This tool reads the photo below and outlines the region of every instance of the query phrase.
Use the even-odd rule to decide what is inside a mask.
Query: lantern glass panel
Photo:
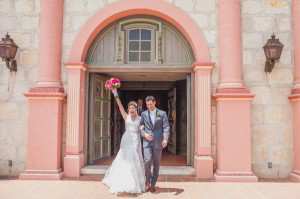
[[[4,58],[8,59],[9,57],[10,59],[10,50],[8,46],[5,46],[4,49]]]
[[[12,59],[14,59],[16,55],[17,49],[16,47],[11,47],[9,51],[10,51],[9,55],[10,54],[9,58]]]
[[[268,47],[266,45],[264,48],[265,55],[267,59],[270,59],[270,51]]]
[[[275,59],[277,56],[278,52],[276,46],[275,48],[273,47],[269,49],[270,53],[270,57],[271,59]]]

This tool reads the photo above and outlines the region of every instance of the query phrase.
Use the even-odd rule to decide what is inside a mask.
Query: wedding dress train
[[[128,193],[141,193],[145,191],[145,178],[144,163],[142,155],[140,134],[139,127],[140,121],[140,117],[136,118],[133,122],[130,115],[128,115],[125,122],[125,132],[122,137],[119,151],[117,155],[109,168],[106,172],[102,182],[109,187],[109,190],[113,193],[127,192]]]

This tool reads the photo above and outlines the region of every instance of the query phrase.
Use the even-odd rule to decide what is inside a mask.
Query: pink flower
[[[116,78],[111,78],[112,85],[113,84],[121,83],[120,82],[120,80]]]
[[[110,79],[106,81],[105,86],[105,88],[110,90],[114,88],[120,88],[121,84],[119,79],[117,78],[113,78],[114,77],[110,78]]]
[[[111,81],[109,80],[107,80],[105,84],[105,88],[107,89],[111,89],[112,87]]]
[[[111,78],[111,81],[110,79],[113,88],[120,88],[120,80],[117,78]]]

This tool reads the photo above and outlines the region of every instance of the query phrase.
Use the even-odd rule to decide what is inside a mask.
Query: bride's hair
[[[134,101],[130,101],[127,106],[129,108],[130,106],[134,106],[137,110],[137,103]]]

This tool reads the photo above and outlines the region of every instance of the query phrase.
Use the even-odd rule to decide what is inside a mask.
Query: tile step
[[[195,170],[193,167],[189,166],[161,166],[160,169],[160,175],[173,175],[178,176],[182,175],[184,176],[189,175],[193,175],[195,174]],[[105,174],[105,173],[109,166],[105,165],[90,165],[86,166],[81,169],[81,173],[82,175],[97,174]]]

